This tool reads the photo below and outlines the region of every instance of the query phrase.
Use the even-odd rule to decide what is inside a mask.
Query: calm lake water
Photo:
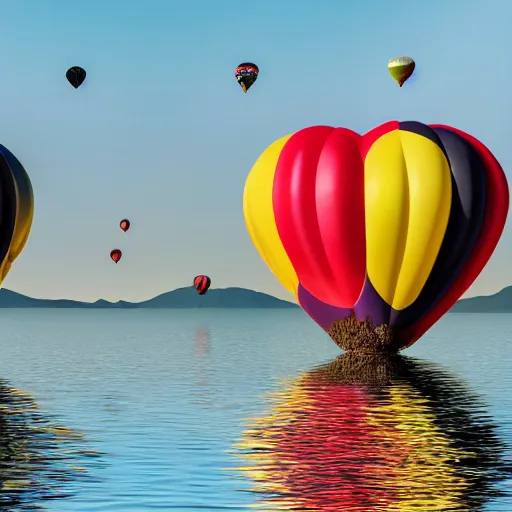
[[[373,367],[340,355],[338,348],[301,311],[209,310],[137,310],[133,311],[22,310],[0,309],[0,511],[36,510],[86,512],[173,510],[262,510],[450,512],[512,511],[512,315],[448,315],[391,367]]]

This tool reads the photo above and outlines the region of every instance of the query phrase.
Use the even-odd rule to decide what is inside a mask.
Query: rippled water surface
[[[300,311],[188,310],[183,311],[147,310],[133,311],[15,310],[4,309],[0,311],[0,511],[33,510],[95,512],[170,510],[260,510],[448,512],[512,511],[512,315],[447,315],[432,331],[395,361],[355,360],[341,354],[335,345]]]

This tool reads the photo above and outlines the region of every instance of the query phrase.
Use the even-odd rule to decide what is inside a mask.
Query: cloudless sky
[[[178,287],[190,285],[195,274],[208,273],[216,287],[241,286],[292,299],[260,259],[246,232],[242,211],[242,196],[246,175],[261,152],[278,137],[315,123],[345,126],[362,133],[390,119],[450,124],[472,134],[489,147],[508,172],[512,163],[512,29],[512,2],[505,0],[300,0],[261,0],[249,2],[230,0],[0,0],[0,142],[15,154],[29,173],[35,193],[35,215],[30,239],[2,286],[34,297],[139,301]],[[510,261],[512,234],[508,226],[491,261],[468,295],[492,293],[512,283]],[[387,73],[387,61],[396,55],[411,55],[417,62],[417,73],[401,90]],[[232,74],[242,61],[254,61],[260,68],[260,77],[246,96]],[[65,79],[65,71],[74,64],[86,68],[88,75],[83,87],[75,91]],[[109,258],[111,248],[123,249],[124,259],[116,267]],[[117,224],[127,216],[133,224],[125,236]]]

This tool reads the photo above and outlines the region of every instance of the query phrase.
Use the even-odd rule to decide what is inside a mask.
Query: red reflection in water
[[[203,328],[197,330],[195,337],[194,350],[196,355],[200,356],[204,356],[210,353],[210,330]]]
[[[287,498],[296,498],[305,509],[337,512],[344,510],[367,512],[377,506],[381,507],[392,500],[388,489],[372,484],[372,480],[379,478],[379,467],[387,465],[393,460],[399,463],[404,455],[391,451],[383,452],[381,439],[382,435],[367,419],[372,399],[363,389],[348,385],[311,389],[303,388],[306,407],[301,415],[294,413],[294,418],[287,428],[276,428],[271,435],[276,452],[275,469],[280,475],[278,480],[285,485]],[[389,478],[389,466],[385,472]]]
[[[365,362],[345,355],[329,364],[309,372],[274,394],[270,414],[253,420],[236,447],[245,466],[237,469],[246,473],[254,482],[252,490],[258,494],[257,508],[275,510],[297,510],[313,512],[380,512],[394,510],[398,512],[445,512],[449,510],[480,510],[489,499],[496,496],[495,480],[510,477],[510,467],[503,462],[504,446],[494,432],[495,426],[490,422],[482,423],[482,410],[475,398],[456,379],[427,364],[404,358],[386,362],[378,360]]]

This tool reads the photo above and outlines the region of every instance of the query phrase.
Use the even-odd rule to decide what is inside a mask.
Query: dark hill
[[[295,308],[299,306],[263,293],[241,288],[212,289],[205,296],[199,296],[193,287],[176,289],[140,303],[133,303],[122,301],[114,303],[102,300],[91,303],[64,299],[54,300],[32,298],[6,289],[0,289],[0,308],[94,308],[98,309],[115,308],[119,309],[138,308],[194,308],[198,307],[217,308]]]
[[[260,292],[242,288],[211,289],[205,296],[199,296],[191,286],[170,291],[143,302],[133,303],[122,301],[112,303],[101,299],[92,303],[63,299],[55,300],[31,298],[7,289],[0,289],[0,308],[89,308],[100,309],[115,308],[119,309],[140,308],[161,308],[178,309],[203,307],[210,308],[273,308],[282,308],[286,309],[299,307],[297,305]],[[512,286],[503,289],[495,295],[475,297],[458,301],[450,311],[450,313],[503,313],[512,312]]]
[[[512,286],[503,289],[499,292],[493,295],[487,296],[481,296],[465,299],[458,301],[450,311],[452,313],[507,313],[512,312]]]

